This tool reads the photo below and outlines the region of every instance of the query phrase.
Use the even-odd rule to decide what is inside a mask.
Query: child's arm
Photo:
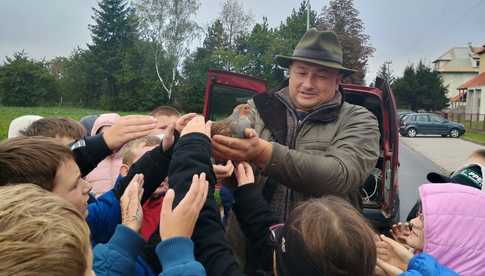
[[[261,191],[254,183],[254,175],[251,166],[246,162],[241,162],[236,167],[235,173],[238,184],[238,188],[234,192],[235,203],[233,207],[234,212],[238,220],[241,229],[249,241],[260,254],[260,258],[263,270],[271,271],[272,267],[273,249],[270,236],[269,228],[278,223],[278,219],[271,210],[269,205],[262,196]]]
[[[182,132],[182,136],[174,148],[174,152],[169,171],[169,183],[175,188],[175,203],[177,203],[182,199],[189,189],[191,179],[194,174],[205,173],[209,182],[209,188],[208,197],[201,211],[192,236],[195,246],[195,258],[203,264],[208,275],[243,275],[233,255],[232,251],[225,238],[225,234],[218,209],[213,197],[215,178],[211,162],[210,127],[209,131],[205,133],[202,131],[193,131],[188,135],[186,127]],[[205,125],[202,117],[194,119],[200,120],[199,124]],[[194,127],[189,124],[187,127]]]
[[[120,118],[111,128],[109,128],[102,134],[90,137],[85,137],[73,143],[70,147],[74,154],[76,162],[80,169],[82,176],[86,176],[90,172],[104,159],[129,141],[148,135],[156,126],[156,119],[151,116],[139,115],[129,115]]]
[[[133,179],[126,191],[121,200],[122,218],[122,225],[118,225],[114,234],[107,244],[101,244],[96,246],[93,251],[93,269],[97,275],[134,275],[135,271],[136,258],[143,248],[144,240],[138,233],[141,226],[143,217],[142,208],[139,201],[143,191],[143,175],[136,175]]]
[[[156,251],[163,269],[162,275],[180,275],[205,276],[206,274],[202,265],[195,260],[193,243],[190,239],[193,231],[200,211],[205,202],[208,191],[208,183],[204,172],[200,176],[196,174],[193,176],[189,190],[174,210],[172,210],[175,195],[172,189],[167,192],[163,202],[160,214],[160,235],[162,242],[157,246]]]

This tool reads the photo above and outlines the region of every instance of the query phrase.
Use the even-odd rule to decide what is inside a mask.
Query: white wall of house
[[[467,113],[467,119],[470,119],[470,114],[482,114],[479,117],[481,121],[484,119],[485,109],[485,86],[481,87],[479,87],[468,89],[467,93],[466,106],[465,112]],[[473,116],[473,120],[476,120],[476,116],[477,115]]]
[[[447,97],[450,98],[455,96],[459,94],[457,88],[469,80],[473,78],[479,74],[477,73],[463,73],[459,72],[455,73],[448,72],[447,72],[440,73],[443,79],[445,86],[448,86],[448,92]]]

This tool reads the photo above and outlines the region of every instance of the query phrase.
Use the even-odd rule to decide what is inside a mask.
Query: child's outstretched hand
[[[235,168],[231,160],[228,160],[225,165],[217,164],[213,164],[213,170],[215,174],[217,182],[217,183],[221,183],[221,181],[227,178],[232,176],[233,173]]]
[[[206,200],[208,192],[208,182],[205,173],[201,173],[200,176],[196,174],[194,175],[190,189],[175,209],[172,210],[173,206],[173,202],[175,195],[173,190],[169,189],[164,198],[162,205],[160,216],[160,236],[162,241],[165,240],[176,237],[185,237],[189,238],[191,237],[200,211]]]
[[[103,133],[103,137],[108,147],[113,151],[118,149],[126,143],[130,141],[150,134],[156,127],[157,122],[155,118],[151,116],[141,115],[128,115],[119,118],[113,126],[109,128]]]
[[[183,136],[192,133],[201,133],[205,135],[210,138],[212,121],[209,121],[205,122],[204,117],[200,115],[197,115],[191,119],[183,129],[181,132],[181,136]]]
[[[136,232],[140,230],[143,219],[143,212],[141,204],[141,199],[143,194],[143,190],[144,178],[143,174],[136,174],[131,181],[127,187],[120,200],[120,202],[122,213],[122,224],[126,226]]]
[[[412,252],[398,242],[383,235],[380,235],[380,240],[376,243],[378,256],[377,263],[378,267],[380,268],[389,275],[398,275],[407,270],[407,266],[409,262],[413,256]]]
[[[235,171],[236,173],[236,178],[238,183],[238,187],[244,186],[245,185],[254,183],[254,175],[253,170],[251,166],[248,162],[242,162],[238,163]]]
[[[407,247],[409,247],[407,244],[407,238],[410,234],[411,232],[410,228],[409,223],[405,223],[399,222],[398,224],[394,224],[391,228],[390,233],[394,240],[395,240]]]

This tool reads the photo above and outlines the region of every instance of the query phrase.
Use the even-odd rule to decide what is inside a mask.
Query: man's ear
[[[126,177],[128,173],[130,166],[129,166],[126,164],[122,164],[120,168],[119,173],[121,176]]]
[[[342,74],[338,74],[337,78],[336,79],[336,83],[337,87],[340,85],[343,79],[343,78]]]

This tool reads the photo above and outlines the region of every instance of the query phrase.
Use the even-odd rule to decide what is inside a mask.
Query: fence
[[[485,114],[474,113],[454,112],[448,112],[448,113],[444,115],[449,119],[447,120],[458,122],[464,124],[464,125],[467,130],[471,130],[476,131],[485,132]]]

